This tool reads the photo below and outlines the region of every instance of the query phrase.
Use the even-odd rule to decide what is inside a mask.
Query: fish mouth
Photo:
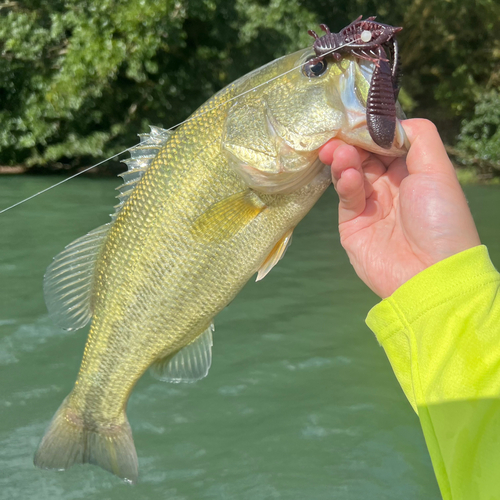
[[[395,135],[390,149],[382,148],[373,141],[367,126],[367,99],[372,77],[375,69],[374,63],[356,57],[351,61],[339,83],[339,91],[346,115],[346,126],[340,129],[337,137],[352,145],[360,147],[370,152],[390,156],[402,156],[406,154],[410,145],[400,121],[406,118],[398,102],[396,105],[396,120]]]
[[[254,190],[267,194],[290,193],[307,184],[320,172],[322,164],[318,160],[318,149],[334,137],[375,153],[400,157],[406,153],[407,139],[398,119],[396,125],[396,136],[391,149],[383,149],[372,140],[367,127],[366,105],[374,64],[351,57],[347,57],[338,63],[332,62],[332,72],[322,80],[298,80],[306,77],[299,68],[289,85],[276,86],[254,100],[244,99],[236,101],[228,111],[221,143],[221,151],[234,171]],[[310,54],[302,52],[299,61],[304,62]]]

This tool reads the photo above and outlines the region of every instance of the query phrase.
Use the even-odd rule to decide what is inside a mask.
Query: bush
[[[484,176],[500,175],[500,93],[496,90],[491,90],[480,96],[474,109],[474,116],[468,120],[463,120],[457,145],[458,159],[464,166],[474,166]]]
[[[463,118],[468,118],[461,135],[461,149],[469,162],[480,157],[482,165],[497,165],[498,157],[491,131],[495,113],[484,100],[485,112],[481,111],[481,100],[473,117],[475,97],[488,88],[498,88],[500,80],[500,4],[497,0],[391,0],[184,0],[12,0],[0,4],[0,164],[55,168],[87,166],[133,145],[137,139],[136,134],[148,130],[149,124],[167,128],[183,120],[202,103],[229,82],[277,57],[313,43],[306,30],[316,29],[319,22],[328,23],[333,31],[338,31],[359,15],[378,15],[378,21],[405,28],[399,36],[404,73],[402,99],[406,100],[408,115],[433,118],[447,143],[453,143]]]
[[[0,7],[0,93],[2,101],[0,112],[0,163],[6,165],[20,164],[42,167],[78,167],[116,153],[136,143],[138,134],[149,130],[149,124],[168,128],[181,121],[218,90],[236,78],[273,59],[310,43],[306,28],[315,26],[314,16],[301,7],[300,0],[276,0],[266,7],[258,1],[232,2],[221,0],[163,0],[159,2],[144,0],[56,0],[49,2],[34,0],[17,0]]]

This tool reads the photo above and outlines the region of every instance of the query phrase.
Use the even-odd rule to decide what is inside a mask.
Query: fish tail
[[[126,482],[132,484],[137,481],[138,473],[138,461],[131,430],[125,414],[122,424],[118,425],[86,425],[81,417],[67,405],[67,397],[54,416],[34,456],[34,462],[35,466],[45,469],[65,470],[76,464],[88,463],[97,465],[121,478]]]

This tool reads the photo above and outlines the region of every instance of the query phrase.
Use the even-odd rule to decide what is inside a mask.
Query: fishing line
[[[261,87],[303,66],[304,62],[299,65],[266,81],[219,104],[203,112],[190,117],[165,130],[166,133],[192,120],[215,110],[229,103],[230,102],[256,90]],[[61,185],[70,180],[91,170],[120,155],[129,151],[135,147],[135,145],[120,152],[65,179],[18,202],[4,209],[0,210],[0,215],[24,203]],[[330,54],[344,47],[349,46],[356,42],[352,41],[341,46],[335,48],[321,55],[321,59]],[[147,147],[148,141],[146,141],[141,144]]]
[[[132,148],[128,148],[102,161],[79,172],[51,186],[34,194],[29,197],[18,202],[4,209],[0,210],[0,214],[1,214],[30,200],[74,178],[85,173],[98,166],[130,150]]]

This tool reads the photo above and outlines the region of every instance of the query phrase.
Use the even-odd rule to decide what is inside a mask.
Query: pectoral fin
[[[156,361],[151,367],[151,372],[154,377],[162,381],[174,383],[186,382],[191,383],[203,378],[207,375],[211,365],[212,357],[211,349],[213,344],[212,335],[214,328],[213,323],[203,333],[192,342],[173,355],[162,358]]]
[[[248,224],[258,216],[266,207],[257,194],[250,190],[246,190],[230,196],[213,205],[195,221],[192,231],[196,236],[211,241],[228,239],[235,235],[239,230]]]
[[[283,257],[286,251],[290,245],[292,240],[292,235],[294,227],[286,232],[282,238],[278,241],[262,264],[258,272],[257,276],[256,281],[262,280],[271,270]]]

